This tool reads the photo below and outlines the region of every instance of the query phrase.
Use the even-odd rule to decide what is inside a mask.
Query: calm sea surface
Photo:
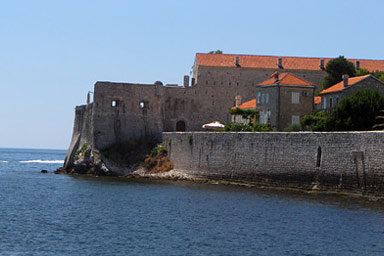
[[[52,150],[0,149],[0,255],[219,255],[384,255],[384,203],[351,198],[329,196],[307,195],[299,193],[254,189],[220,185],[198,184],[187,182],[158,182],[101,178],[72,177],[65,175],[56,175],[51,172],[61,166],[65,155],[65,151]],[[48,174],[39,173],[43,169],[49,170]]]

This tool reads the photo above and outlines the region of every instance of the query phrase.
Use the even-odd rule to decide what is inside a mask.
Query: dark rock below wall
[[[60,168],[53,172],[56,174],[76,174],[96,176],[114,176],[118,175],[114,173],[106,167],[102,160],[102,156],[97,150],[93,150],[89,155],[79,155],[75,161],[66,168]]]

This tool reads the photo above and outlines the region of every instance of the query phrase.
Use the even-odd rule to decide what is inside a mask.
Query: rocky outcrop
[[[106,165],[103,160],[102,154],[97,150],[92,148],[86,144],[83,144],[82,149],[76,151],[73,162],[69,164],[65,167],[59,169],[54,172],[57,174],[63,173],[70,174],[83,174],[95,176],[115,176],[119,173],[115,173],[109,169]]]

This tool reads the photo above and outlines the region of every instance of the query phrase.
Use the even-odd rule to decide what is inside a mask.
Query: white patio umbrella
[[[203,125],[202,128],[207,129],[213,129],[224,128],[224,125],[217,121],[213,122],[206,124]]]

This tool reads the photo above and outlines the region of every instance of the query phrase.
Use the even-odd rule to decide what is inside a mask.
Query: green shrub
[[[311,115],[306,115],[300,120],[300,124],[303,130],[321,131],[322,130],[324,129],[325,120],[327,117],[328,116],[326,112],[322,111],[316,111]]]
[[[377,90],[367,89],[360,89],[351,96],[343,99],[332,111],[325,121],[324,125],[324,129],[328,131],[357,131],[372,130],[372,127],[377,123],[376,116],[380,115],[380,110],[384,109],[384,98]]]
[[[284,129],[284,131],[289,132],[301,131],[302,129],[301,125],[299,123],[295,123],[288,126],[288,127]]]
[[[272,130],[270,125],[266,124],[265,124],[255,123],[257,124],[253,124],[252,127],[252,131],[259,132],[267,132]]]
[[[81,156],[89,157],[91,152],[91,148],[87,148],[90,147],[86,143],[82,145],[80,149],[75,152],[75,160],[79,159],[80,155]]]
[[[253,123],[258,116],[259,118],[259,111],[254,109],[243,109],[236,107],[237,108],[233,108],[229,109],[229,113],[232,115],[238,115],[242,116],[242,118],[249,120],[249,123]]]
[[[252,131],[252,126],[248,124],[239,123],[235,122],[230,122],[226,124],[225,125],[225,131],[235,132],[246,131]]]
[[[149,155],[152,157],[157,156],[155,155],[161,154],[165,156],[167,155],[167,148],[163,146],[159,145],[161,146],[157,146],[152,149]]]

